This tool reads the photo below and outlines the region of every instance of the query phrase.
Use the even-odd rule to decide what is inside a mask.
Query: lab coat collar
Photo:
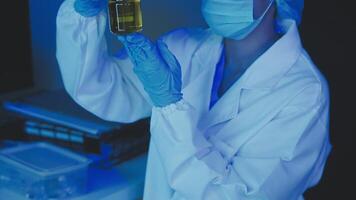
[[[286,20],[282,22],[285,34],[277,41],[262,55],[246,70],[245,76],[246,76],[245,80],[242,84],[242,88],[247,89],[272,89],[281,79],[291,67],[295,63],[302,51],[302,46],[297,27],[296,22],[292,20]]]
[[[195,80],[190,80],[189,84],[183,88],[183,96],[185,100],[186,100],[197,109],[199,110],[199,113],[203,113],[208,108],[210,101],[210,93],[214,77],[215,67],[214,67],[218,62],[223,48],[222,39],[211,33],[208,29],[203,38],[195,51],[192,56],[191,65],[195,68],[200,70],[199,74],[193,79]]]
[[[281,23],[282,27],[282,32],[285,34],[277,41],[263,54],[253,63],[251,65],[242,76],[245,76],[245,80],[242,84],[242,88],[247,89],[272,89],[279,81],[296,61],[301,53],[303,48],[301,42],[297,26],[295,21],[287,19]],[[212,35],[204,40],[206,46],[208,46],[211,48],[202,48],[197,50],[197,53],[201,60],[207,59],[207,55],[212,55],[211,52],[223,45],[223,37],[213,34],[212,30],[208,28],[208,32]],[[221,52],[215,50],[219,54],[219,56]]]
[[[237,82],[236,81],[216,103],[210,111],[209,108],[211,87],[215,70],[211,73],[212,75],[206,82],[201,84],[205,85],[207,95],[203,97],[205,100],[204,105],[206,109],[204,116],[199,125],[202,128],[207,128],[231,119],[236,117],[239,112],[240,98],[242,89],[272,89],[291,67],[296,61],[302,50],[302,46],[295,21],[288,20],[284,21],[285,34],[271,47],[250,66]],[[207,55],[214,55],[216,54],[220,56],[222,51],[222,38],[216,38],[216,36],[208,42],[215,42],[220,41],[220,45],[213,45],[210,47],[217,49],[215,54],[204,53],[205,55],[205,60],[215,59],[217,63],[219,57],[207,58]],[[200,86],[201,90],[204,86]]]
[[[198,110],[201,116],[198,126],[202,131],[210,125],[228,120],[234,117],[235,114],[238,110],[238,102],[235,101],[240,98],[236,94],[234,89],[229,89],[223,97],[219,99],[211,110],[209,110],[212,88],[216,67],[223,51],[223,37],[213,34],[212,30],[208,29],[204,39],[203,38],[201,45],[197,49],[193,56],[192,61],[193,66],[201,68],[201,73],[194,79],[184,91],[184,98]],[[222,108],[220,111],[218,107]]]

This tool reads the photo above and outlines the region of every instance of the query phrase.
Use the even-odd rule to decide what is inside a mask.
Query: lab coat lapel
[[[222,41],[222,37],[211,34],[204,42],[200,47],[194,54],[191,61],[191,68],[202,69],[194,73],[199,73],[192,76],[194,80],[189,80],[189,82],[183,90],[183,95],[184,99],[196,109],[199,114],[203,114],[207,112],[209,108],[211,91],[212,86],[215,72],[216,65],[218,62],[223,48]]]
[[[237,81],[214,106],[211,110],[209,109],[211,98],[211,92],[213,84],[216,67],[220,59],[221,54],[223,50],[223,37],[214,34],[211,34],[205,41],[203,45],[197,50],[192,59],[192,66],[201,70],[194,80],[191,81],[183,90],[184,99],[196,108],[200,116],[198,126],[200,129],[204,129],[216,124],[232,119],[237,115],[241,88],[240,89],[239,84]]]
[[[213,126],[230,120],[237,116],[237,115],[239,111],[239,105],[241,93],[242,89],[239,83],[239,81],[237,81],[216,103],[211,109],[212,110],[208,110],[205,116],[205,119],[201,121],[200,127],[203,127],[208,128]]]
[[[299,56],[302,48],[297,27],[294,21],[289,21],[285,21],[286,34],[252,64],[246,71],[217,102],[204,116],[206,120],[202,120],[200,127],[208,128],[223,122],[230,120],[238,115],[242,91],[245,89],[252,90],[271,90],[287,72]],[[279,57],[283,55],[283,60]],[[210,91],[209,93],[209,102],[210,100]]]
[[[203,73],[202,73],[188,85],[183,89],[183,96],[186,101],[190,104],[200,113],[202,113],[204,109],[207,105],[207,101],[206,100],[210,98],[210,94],[207,89],[208,87],[207,83],[213,82],[212,81],[210,75],[212,74],[208,72],[212,71],[210,69],[203,71]]]

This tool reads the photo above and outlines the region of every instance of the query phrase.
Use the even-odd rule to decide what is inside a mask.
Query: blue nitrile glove
[[[90,17],[95,16],[101,12],[105,7],[107,3],[107,0],[75,0],[74,4],[74,8],[76,12],[85,17]]]
[[[169,51],[167,46],[162,40],[158,40],[156,45],[140,33],[135,33],[127,36],[119,36],[118,38],[124,45],[132,62],[134,63],[134,71],[144,86],[145,90],[149,95],[153,103],[157,107],[163,107],[181,100],[182,99],[181,86],[181,67],[174,55]]]

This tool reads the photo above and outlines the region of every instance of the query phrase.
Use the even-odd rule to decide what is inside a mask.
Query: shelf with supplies
[[[147,155],[145,154],[139,156],[115,166],[111,170],[106,170],[102,169],[96,170],[91,169],[88,173],[91,174],[91,179],[96,181],[90,181],[89,186],[89,190],[86,194],[66,199],[75,200],[114,200],[118,199],[123,200],[133,200],[142,199],[146,166],[147,159]],[[29,198],[24,197],[13,191],[5,189],[0,187],[0,196],[4,199],[8,199],[25,200]]]
[[[0,114],[0,150],[6,148],[38,142],[44,142],[64,148],[83,156],[89,158],[92,162],[89,168],[89,190],[87,194],[73,198],[71,198],[76,200],[87,199],[137,199],[142,197],[147,156],[146,153],[148,149],[149,139],[149,127],[150,119],[146,118],[130,124],[124,124],[105,121],[88,112],[74,102],[64,90],[46,91],[37,93],[24,97],[6,101],[2,105],[3,110]],[[8,190],[0,185],[0,196],[3,197],[22,199],[15,191]]]
[[[83,153],[91,154],[94,159],[99,159],[103,161],[110,161],[102,164],[117,164],[147,151],[149,140],[149,119],[143,119],[131,124],[124,124],[104,121],[85,110],[74,102],[63,89],[58,91],[42,92],[24,98],[3,102],[4,109],[14,115],[19,116],[17,122],[12,122],[12,128],[7,125],[8,129],[17,130],[17,132],[7,136],[10,139],[14,137],[18,139],[22,139],[30,141],[46,141],[55,144]]]

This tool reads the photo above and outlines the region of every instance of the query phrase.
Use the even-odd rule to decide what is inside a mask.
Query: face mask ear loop
[[[251,33],[262,21],[265,16],[272,6],[274,2],[274,0],[270,0],[269,4],[265,11],[264,12],[258,19],[254,20],[253,24],[250,28],[249,26],[250,30],[248,31],[247,31],[245,35],[247,35]],[[243,36],[242,38],[244,38]]]
[[[257,20],[257,21],[261,21],[266,15],[267,13],[271,8],[274,3],[274,0],[270,0],[269,4],[264,12]]]

